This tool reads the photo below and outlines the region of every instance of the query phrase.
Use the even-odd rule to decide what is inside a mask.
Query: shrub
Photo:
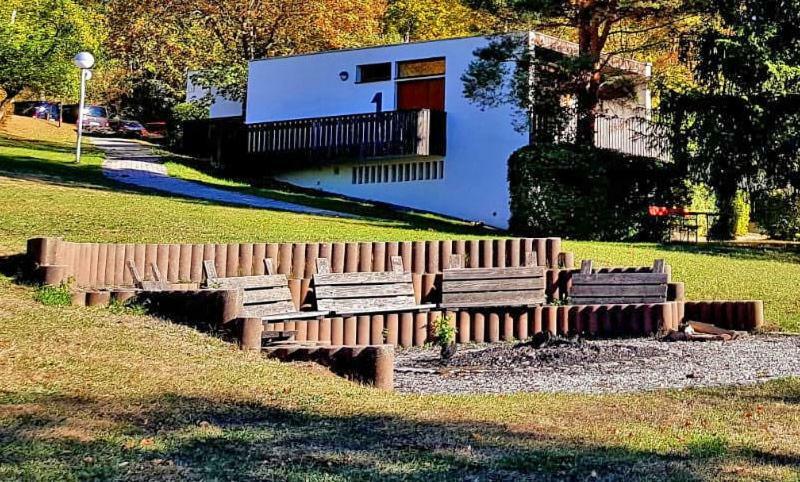
[[[37,288],[34,294],[34,299],[43,304],[49,306],[69,306],[71,303],[71,293],[67,284],[62,283],[62,284],[58,286],[44,285]]]
[[[441,317],[441,316],[432,321],[431,327],[432,329],[433,342],[441,348],[441,355],[443,359],[449,359],[455,352],[455,337],[456,331],[452,323],[453,321],[452,316]]]
[[[784,189],[758,195],[754,201],[757,208],[755,212],[755,219],[768,235],[773,239],[794,240],[800,236],[800,193]]]
[[[666,225],[662,219],[650,217],[646,208],[650,205],[682,205],[688,197],[688,190],[682,176],[673,165],[652,158],[633,156],[612,150],[570,145],[539,144],[526,147],[514,153],[509,161],[509,179],[511,199],[510,229],[520,234],[535,236],[548,236],[557,235],[568,238],[600,240],[662,239]]]

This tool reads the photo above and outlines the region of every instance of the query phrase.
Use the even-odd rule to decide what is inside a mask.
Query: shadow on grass
[[[702,471],[730,456],[743,458],[752,463],[796,468],[800,457],[733,448],[724,443],[671,455],[563,438],[540,431],[509,431],[501,423],[423,422],[387,416],[324,416],[308,410],[287,410],[255,404],[232,403],[167,394],[151,399],[110,400],[52,396],[19,396],[11,392],[0,393],[0,407],[5,406],[0,422],[0,440],[5,448],[0,470],[23,478],[35,470],[52,470],[51,477],[107,477],[141,480],[172,475],[190,479],[257,480],[580,480],[595,478],[602,480],[702,480]],[[96,433],[89,426],[106,427]]]
[[[25,253],[18,253],[16,254],[0,256],[0,274],[16,280],[16,281],[21,283],[25,281],[24,272],[26,257]]]
[[[21,138],[10,136],[2,136],[0,139],[0,147],[8,147],[38,150],[45,150],[57,153],[74,154],[75,150],[75,145],[64,142],[56,142],[41,140],[34,140]],[[91,152],[96,154],[101,152],[92,147],[86,146],[82,144],[85,153]]]

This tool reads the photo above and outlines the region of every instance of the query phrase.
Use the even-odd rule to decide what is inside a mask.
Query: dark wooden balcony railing
[[[400,156],[441,156],[445,154],[446,113],[424,109],[416,111],[393,111],[268,122],[248,125],[248,152],[251,157],[277,163],[300,161],[320,163],[336,160],[354,160]]]

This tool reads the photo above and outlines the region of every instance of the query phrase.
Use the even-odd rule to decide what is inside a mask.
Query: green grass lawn
[[[376,480],[586,480],[595,476],[600,480],[800,480],[800,380],[790,379],[751,387],[609,395],[524,394],[500,396],[412,396],[383,393],[351,384],[313,366],[281,364],[245,353],[213,337],[147,316],[118,309],[45,306],[34,300],[35,289],[12,282],[14,256],[22,251],[28,236],[61,235],[71,240],[138,241],[197,241],[391,239],[434,239],[461,235],[463,226],[436,219],[423,228],[411,219],[334,219],[221,206],[129,190],[104,180],[97,167],[101,158],[90,150],[84,166],[72,165],[69,146],[3,138],[0,132],[0,273],[0,341],[0,480]],[[652,245],[568,242],[565,247],[602,264],[650,264],[655,257],[666,257],[693,297],[765,298],[772,326],[798,330],[798,297],[790,281],[800,279],[795,256],[717,247],[677,248]]]

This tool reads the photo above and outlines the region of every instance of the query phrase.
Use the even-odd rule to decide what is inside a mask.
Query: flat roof
[[[449,42],[468,39],[481,38],[490,39],[496,37],[512,36],[516,35],[520,36],[531,35],[535,46],[571,56],[577,56],[579,45],[573,42],[531,30],[492,34],[455,37],[439,39],[366,46],[360,47],[337,49],[315,52],[269,57],[250,60],[249,63],[259,62],[291,58],[324,55],[363,50],[382,49],[413,45]],[[606,59],[608,65],[614,68],[631,72],[644,76],[649,77],[651,72],[651,64],[615,56],[611,56]]]

